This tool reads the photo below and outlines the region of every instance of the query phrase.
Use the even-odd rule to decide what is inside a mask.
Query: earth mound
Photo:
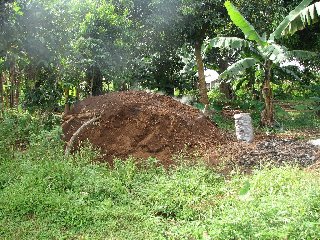
[[[95,97],[91,97],[77,103],[68,115],[64,117],[64,122],[62,126],[64,135],[64,140],[69,143],[72,137],[74,138],[73,151],[79,147],[80,143],[88,139],[92,144],[100,149],[103,157],[102,161],[106,161],[110,162],[114,157],[123,159],[129,156],[141,158],[155,157],[165,164],[172,164],[172,156],[178,152],[185,151],[189,153],[195,151],[212,157],[214,146],[223,141],[223,135],[211,121],[198,110],[190,106],[181,103],[168,96],[137,91],[132,91],[128,92],[117,92]],[[78,130],[82,125],[95,118],[96,120],[79,131]]]

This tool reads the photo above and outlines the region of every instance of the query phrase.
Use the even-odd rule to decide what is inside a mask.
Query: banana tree
[[[220,76],[220,79],[228,78],[241,73],[246,69],[258,65],[262,67],[264,74],[262,93],[265,105],[261,115],[261,125],[270,127],[274,125],[274,109],[272,99],[271,77],[272,69],[276,67],[281,67],[281,64],[291,59],[306,59],[315,56],[316,54],[312,52],[297,50],[290,51],[284,46],[277,44],[275,41],[283,36],[292,34],[299,30],[303,29],[307,25],[311,24],[317,21],[320,14],[320,2],[309,5],[314,0],[304,0],[292,11],[284,19],[268,39],[265,32],[261,37],[255,29],[243,16],[233,4],[229,1],[225,1],[225,6],[232,21],[236,26],[240,28],[245,35],[245,39],[234,37],[218,37],[211,40],[209,44],[212,47],[239,49],[244,48],[249,49],[250,56],[242,59],[228,67]],[[289,74],[291,70],[284,70]]]

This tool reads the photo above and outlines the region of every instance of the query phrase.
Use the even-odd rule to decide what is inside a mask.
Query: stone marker
[[[316,146],[320,147],[320,139],[313,139],[315,140],[310,140],[309,143],[315,146]]]
[[[250,143],[253,141],[254,137],[252,124],[252,120],[249,113],[239,113],[241,114],[236,114],[234,115],[235,121],[236,135],[238,140],[243,141]]]

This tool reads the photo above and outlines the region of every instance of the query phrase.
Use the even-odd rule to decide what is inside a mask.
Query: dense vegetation
[[[160,91],[173,96],[194,98],[194,107],[216,109],[212,118],[221,130],[233,130],[233,120],[225,116],[223,111],[237,109],[250,112],[256,129],[269,134],[282,132],[304,138],[304,131],[320,138],[320,84],[319,66],[320,30],[318,21],[320,2],[309,0],[262,0],[258,1],[236,0],[230,1],[210,0],[0,0],[0,239],[320,239],[320,182],[319,171],[302,169],[296,166],[261,166],[249,174],[242,173],[236,166],[225,174],[223,162],[215,169],[206,166],[200,158],[190,162],[182,155],[176,155],[176,165],[169,169],[159,166],[157,159],[150,158],[138,167],[134,159],[116,160],[113,166],[95,162],[98,152],[89,144],[73,155],[65,156],[61,133],[61,114],[67,114],[74,103],[86,97],[100,95],[112,91],[145,90]],[[207,69],[215,70],[221,75],[214,87],[207,92],[204,73]]]
[[[235,169],[227,176],[219,173],[218,169],[210,169],[199,160],[197,164],[185,162],[184,156],[176,156],[180,164],[168,170],[156,165],[156,159],[149,159],[143,168],[138,168],[132,159],[125,161],[116,161],[113,168],[103,164],[96,164],[91,161],[97,154],[89,147],[84,148],[74,156],[64,157],[59,128],[54,127],[53,121],[44,121],[26,114],[10,113],[1,122],[0,146],[8,150],[0,152],[0,238],[5,239],[316,239],[320,238],[319,216],[320,212],[320,180],[318,171],[306,171],[293,166],[276,168],[268,167],[255,170],[251,175],[243,175]]]
[[[274,93],[274,98],[318,98],[319,86],[318,56],[319,44],[319,24],[311,25],[318,20],[318,2],[310,0],[296,1],[265,0],[253,3],[240,0],[233,1],[235,6],[228,2],[225,8],[222,0],[177,0],[167,1],[139,0],[119,0],[111,1],[103,0],[67,1],[1,0],[0,20],[0,101],[1,109],[21,106],[25,109],[33,110],[60,111],[64,105],[66,113],[74,102],[91,95],[99,95],[113,90],[148,89],[162,91],[170,95],[179,95],[188,94],[196,96],[199,102],[205,105],[209,105],[204,74],[204,69],[213,69],[221,73],[228,69],[231,73],[220,85],[220,93],[229,100],[265,99],[265,115],[270,121],[262,119],[262,124],[272,126],[274,122],[272,99]],[[233,36],[215,44],[215,48],[208,47],[211,38]],[[252,42],[239,41],[243,35]],[[297,6],[296,10],[286,18],[284,17]],[[259,31],[255,30],[245,18],[249,20]],[[265,34],[271,34],[268,42]],[[298,29],[304,29],[291,36]],[[310,60],[305,59],[312,56],[316,56]],[[242,73],[235,77],[234,73]],[[299,22],[300,17],[305,22]],[[305,51],[291,51],[297,49]],[[232,68],[236,63],[236,69]]]

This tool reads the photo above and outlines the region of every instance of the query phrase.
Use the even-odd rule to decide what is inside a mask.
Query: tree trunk
[[[165,85],[163,89],[163,90],[166,94],[170,96],[174,96],[174,89],[175,91],[174,85],[174,81],[173,76],[167,76],[169,77],[165,78],[169,80]]]
[[[79,84],[77,84],[76,89],[76,102],[80,101],[80,88]]]
[[[15,99],[14,101],[17,108],[19,105],[20,89],[20,75],[16,75],[15,82]]]
[[[225,82],[224,80],[220,83],[219,88],[220,92],[227,98],[225,99],[232,100],[233,96],[233,93],[231,85],[229,82]],[[221,73],[225,71],[228,67],[228,59],[226,56],[225,58],[221,58],[219,62],[219,69]]]
[[[4,108],[8,109],[9,108],[9,104],[10,100],[9,101],[10,92],[10,88],[7,87],[11,84],[9,83],[10,79],[5,75],[4,76],[4,82],[6,85],[7,86],[6,89],[3,89],[4,93]]]
[[[248,76],[249,77],[248,82],[246,86],[249,92],[249,89],[252,95],[252,100],[259,100],[260,95],[258,90],[255,89],[256,78],[255,75],[255,70],[248,68],[246,71],[246,73]]]
[[[92,73],[90,81],[90,97],[94,96],[93,95],[93,91],[94,79],[94,68],[92,68]]]
[[[231,100],[233,99],[232,92],[232,88],[230,84],[230,83],[222,81],[219,86],[219,88],[220,92],[224,95],[227,100]]]
[[[271,77],[271,70],[272,62],[269,60],[267,60],[264,67],[265,69],[265,73],[263,86],[262,93],[265,104],[265,107],[261,114],[261,125],[264,126],[269,127],[273,127],[274,123],[274,109],[272,99]]]
[[[12,63],[10,65],[10,81],[11,85],[10,90],[10,97],[9,104],[10,108],[13,108],[15,104],[14,99],[15,101],[15,86],[16,80],[15,65],[16,64]]]
[[[0,75],[0,112],[3,112],[4,108],[4,95],[3,84],[5,80],[5,77],[3,71]]]
[[[200,97],[200,103],[205,104],[203,105],[208,105],[209,103],[207,92],[206,81],[205,83],[204,66],[203,61],[201,53],[201,44],[200,42],[196,42],[195,45],[195,54],[198,70],[198,86]]]
[[[64,115],[68,115],[70,111],[69,96],[69,89],[67,86],[64,91],[65,97],[65,104]]]
[[[100,69],[96,66],[92,66],[87,72],[87,80],[89,84],[89,92],[90,96],[98,96],[102,94],[103,92],[103,76]]]

